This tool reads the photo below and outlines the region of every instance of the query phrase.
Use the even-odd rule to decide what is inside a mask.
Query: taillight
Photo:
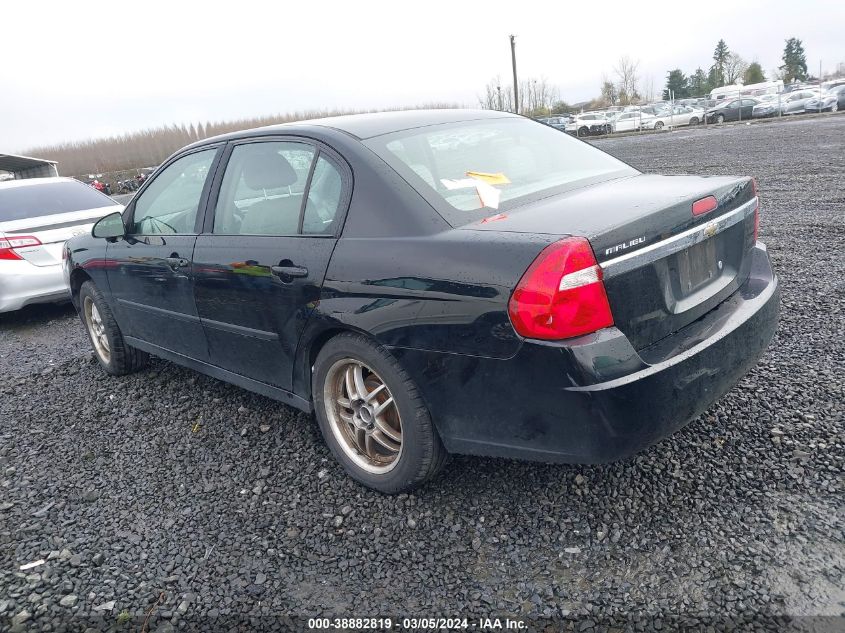
[[[0,239],[0,260],[18,260],[23,259],[13,249],[41,245],[40,239],[30,236],[7,236]]]
[[[756,179],[751,179],[752,187],[752,192],[756,200],[754,212],[754,227],[753,240],[756,245],[758,238],[760,220],[760,212],[759,197],[757,191]]]
[[[613,325],[613,319],[602,279],[602,269],[598,266],[588,240],[581,237],[572,237],[557,242],[546,247],[528,268],[517,285],[510,299],[508,308],[511,321],[516,332],[526,338],[553,340],[565,339],[589,333]]]
[[[692,205],[692,212],[695,216],[710,212],[716,209],[718,205],[717,199],[713,195],[695,201]]]

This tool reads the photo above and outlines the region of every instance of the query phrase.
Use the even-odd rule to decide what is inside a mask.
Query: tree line
[[[724,39],[719,39],[712,57],[712,63],[706,73],[700,66],[687,76],[679,67],[668,71],[666,85],[663,91],[663,99],[669,99],[671,94],[676,98],[698,97],[707,95],[715,88],[736,84],[741,81],[744,85],[766,82],[766,76],[759,62],[755,61],[748,63],[737,53],[730,50]],[[786,83],[806,80],[807,76],[806,56],[802,41],[791,36],[786,42],[782,57],[783,64],[772,73],[773,79],[781,79]]]
[[[360,113],[364,111],[342,110],[315,110],[237,119],[237,120],[166,125],[110,137],[61,143],[30,148],[25,151],[26,155],[57,161],[60,174],[86,179],[89,174],[107,174],[134,170],[144,167],[158,165],[177,150],[193,142],[221,134],[263,126],[345,114]],[[454,103],[432,103],[414,107],[435,108],[452,108],[461,106]]]

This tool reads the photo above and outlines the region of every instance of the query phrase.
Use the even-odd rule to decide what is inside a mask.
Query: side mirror
[[[123,218],[120,212],[115,212],[101,218],[98,222],[95,223],[92,229],[92,237],[99,238],[113,239],[125,236],[125,228],[123,222]]]

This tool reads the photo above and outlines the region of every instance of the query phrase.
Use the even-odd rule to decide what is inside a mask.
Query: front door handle
[[[189,264],[188,260],[178,257],[169,257],[164,259],[170,268],[174,269],[182,267],[187,267]]]
[[[308,268],[291,265],[280,265],[278,266],[272,266],[271,270],[273,274],[281,278],[302,278],[308,276]]]

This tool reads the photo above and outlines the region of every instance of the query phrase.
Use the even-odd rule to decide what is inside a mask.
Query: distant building
[[[49,160],[10,154],[0,154],[0,180],[33,178],[44,177],[54,177],[58,176],[57,162]]]

